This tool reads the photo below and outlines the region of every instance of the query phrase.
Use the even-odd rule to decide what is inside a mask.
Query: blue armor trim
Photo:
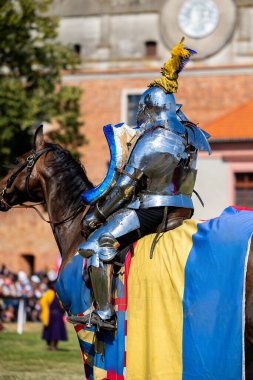
[[[117,152],[115,139],[114,132],[112,125],[109,124],[103,127],[103,131],[107,141],[110,151],[110,162],[108,170],[106,176],[102,182],[102,183],[90,190],[82,194],[82,198],[85,204],[91,204],[95,203],[98,199],[105,194],[108,190],[115,177],[115,169],[117,166],[117,156],[116,152]],[[123,123],[115,125],[116,128],[121,127]]]

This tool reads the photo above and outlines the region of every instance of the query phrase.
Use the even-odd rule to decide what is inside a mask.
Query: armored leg
[[[104,320],[109,319],[114,315],[114,311],[112,307],[110,302],[111,294],[111,278],[110,273],[111,265],[103,263],[99,258],[97,254],[89,258],[88,265],[88,271],[92,286],[93,293],[97,304],[97,309],[96,313],[100,316],[100,318]]]
[[[80,245],[78,251],[84,257],[89,258],[88,263],[88,272],[90,277],[95,300],[97,304],[97,308],[96,312],[102,320],[107,320],[113,317],[115,313],[110,301],[111,295],[111,281],[106,263],[113,259],[118,252],[119,245],[117,238],[121,237],[133,231],[138,229],[140,225],[138,217],[134,210],[124,209],[123,210],[115,214],[109,219],[107,223],[94,232],[88,239],[87,241]]]

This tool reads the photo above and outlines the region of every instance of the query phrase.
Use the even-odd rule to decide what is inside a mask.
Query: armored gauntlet
[[[122,173],[117,182],[115,186],[102,206],[99,207],[99,211],[102,217],[106,218],[114,212],[121,208],[125,203],[131,199],[134,193],[137,184],[143,174],[141,170],[134,168],[130,166],[126,166],[125,170],[120,173]]]
[[[83,221],[84,228],[88,228],[93,230],[99,227],[99,225],[103,224],[110,215],[122,207],[127,201],[131,199],[134,193],[137,183],[141,178],[143,173],[138,169],[128,166],[123,170],[122,170],[119,178],[114,187],[102,205],[97,204],[92,211],[88,213]]]

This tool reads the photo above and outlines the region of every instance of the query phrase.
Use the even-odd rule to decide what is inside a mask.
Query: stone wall
[[[53,15],[64,17],[68,17],[76,15],[81,16],[86,16],[90,15],[107,13],[109,14],[118,13],[122,14],[131,13],[138,13],[159,11],[166,1],[166,0],[99,0],[54,0],[50,12]],[[240,6],[248,6],[253,5],[253,0],[235,0],[235,3]]]
[[[73,47],[78,45],[80,49],[80,54],[82,61],[82,67],[86,68],[137,67],[160,65],[162,61],[168,57],[168,53],[172,46],[179,42],[182,36],[186,36],[186,43],[192,48],[198,51],[193,66],[203,65],[232,64],[252,64],[253,39],[252,26],[253,22],[253,1],[240,1],[236,3],[232,0],[209,0],[217,11],[217,24],[212,30],[201,37],[193,37],[187,27],[190,15],[186,12],[184,16],[186,18],[180,27],[179,16],[187,0],[164,0],[154,2],[138,0],[128,1],[124,0],[92,1],[76,1],[75,7],[72,1],[57,0],[52,9],[52,14],[61,16],[59,31],[59,39],[62,43]],[[156,54],[144,62],[146,55],[145,44],[149,41],[154,41],[157,45]],[[193,17],[199,17],[197,24],[201,21],[201,12]]]
[[[50,12],[53,15],[64,17],[68,17],[77,15],[80,16],[87,16],[96,14],[100,15],[105,13],[110,14],[118,13],[118,14],[151,12],[154,11],[158,11],[166,0],[155,0],[157,1],[149,0],[54,0]]]

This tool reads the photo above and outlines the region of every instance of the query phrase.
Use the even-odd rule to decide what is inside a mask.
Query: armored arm
[[[124,170],[121,171],[121,174],[114,187],[106,199],[103,204],[96,204],[95,208],[90,212],[86,216],[83,222],[84,227],[87,227],[91,229],[95,229],[101,224],[114,212],[121,208],[131,198],[134,193],[136,186],[143,174],[144,173],[140,170],[131,166],[127,165]]]

